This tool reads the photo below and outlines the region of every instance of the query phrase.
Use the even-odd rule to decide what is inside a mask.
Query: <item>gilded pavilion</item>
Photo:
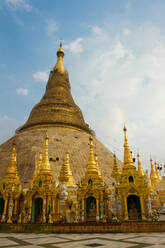
[[[152,214],[153,210],[162,210],[165,206],[165,197],[164,180],[161,176],[158,169],[158,164],[153,165],[152,159],[150,159],[151,169],[150,177],[143,170],[140,159],[140,155],[137,153],[137,169],[128,144],[126,127],[124,125],[124,158],[123,163],[117,159],[116,154],[112,154],[101,142],[96,139],[94,131],[86,124],[81,110],[75,103],[71,94],[71,88],[68,73],[63,63],[64,51],[61,43],[57,53],[57,60],[56,64],[50,73],[45,93],[39,103],[34,106],[26,123],[17,129],[15,135],[0,146],[0,222],[3,223],[66,223],[107,222],[111,221],[115,218],[120,221],[152,220]]]

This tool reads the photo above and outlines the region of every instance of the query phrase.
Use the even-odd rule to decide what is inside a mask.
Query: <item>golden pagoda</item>
[[[78,189],[77,192],[78,209],[79,214],[78,215],[78,219],[80,222],[89,221],[106,221],[106,217],[108,213],[108,205],[107,198],[108,200],[107,191],[107,187],[105,183],[98,167],[98,164],[95,159],[93,147],[93,139],[91,135],[89,138],[89,158],[85,175],[82,179]]]
[[[119,210],[120,208],[120,218],[124,220],[144,220],[147,218],[148,214],[148,210],[145,205],[145,201],[150,198],[149,197],[149,188],[145,181],[144,175],[142,175],[142,171],[140,168],[140,161],[138,159],[138,170],[136,170],[136,166],[134,164],[133,158],[131,153],[130,150],[127,137],[127,130],[125,126],[124,124],[124,160],[123,167],[119,181],[117,185],[116,186],[117,193],[116,197],[118,200],[118,205],[120,205]],[[139,174],[139,169],[140,169],[140,173]]]
[[[5,177],[4,178],[0,183],[1,188],[0,189],[0,196],[1,194],[0,201],[0,205],[4,207],[1,209],[0,214],[0,221],[3,222],[11,223],[17,219],[17,213],[21,211],[19,202],[21,197],[21,193],[22,189],[20,180],[17,171],[17,161],[16,146],[15,141],[13,141],[12,148],[11,159],[8,166]]]
[[[86,145],[91,134],[97,147],[100,164],[100,167],[104,172],[106,183],[111,184],[112,179],[109,172],[112,170],[113,162],[113,157],[111,152],[100,142],[96,138],[94,133],[85,122],[81,109],[75,103],[71,94],[71,87],[68,73],[63,63],[64,55],[64,51],[61,43],[57,53],[57,61],[50,73],[45,92],[41,100],[33,108],[26,123],[17,129],[15,135],[10,139],[0,146],[0,179],[2,179],[5,175],[9,160],[9,148],[13,140],[16,140],[18,151],[17,157],[20,180],[25,183],[29,183],[31,181],[35,171],[39,153],[42,149],[43,140],[45,136],[45,132],[47,132],[49,136],[49,155],[51,159],[50,163],[51,167],[55,173],[56,180],[57,180],[63,163],[63,159],[67,150],[70,150],[70,160],[72,161],[71,168],[75,182],[77,184],[81,177],[85,173],[86,165],[88,161],[88,148]],[[56,151],[56,158],[54,158],[54,151]],[[119,166],[121,166],[121,162],[119,160]]]
[[[57,61],[50,73],[45,93],[40,102],[34,106],[26,123],[16,131],[16,135],[0,146],[0,167],[1,171],[0,192],[0,223],[29,223],[52,224],[58,222],[63,223],[102,222],[113,221],[114,216],[120,220],[125,221],[132,221],[147,220],[151,219],[153,209],[159,210],[163,206],[165,190],[160,191],[160,185],[164,182],[159,173],[157,164],[155,162],[155,170],[151,158],[151,175],[150,173],[151,184],[143,170],[139,153],[137,155],[137,170],[128,142],[126,126],[124,124],[124,157],[123,164],[117,159],[116,154],[113,154],[98,141],[93,132],[85,122],[81,110],[75,103],[72,97],[68,73],[63,63],[64,51],[60,42],[60,47],[57,52]],[[12,153],[9,151],[12,145]],[[94,147],[98,147],[96,152]],[[87,145],[89,141],[89,149]]]
[[[46,132],[45,139],[44,155],[42,160],[41,152],[39,159],[37,168],[37,172],[35,174],[31,183],[31,186],[29,190],[26,195],[27,203],[27,210],[24,217],[26,222],[39,223],[52,223],[58,220],[59,218],[59,191],[57,187],[56,186],[55,178],[53,177],[51,169],[49,160],[48,147],[48,135]]]

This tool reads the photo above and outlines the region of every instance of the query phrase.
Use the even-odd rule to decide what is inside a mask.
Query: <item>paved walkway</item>
[[[145,247],[150,248],[148,247],[157,248],[165,248],[165,233],[130,233],[123,234],[125,233],[114,234],[110,233],[102,234],[40,234],[18,233],[0,233],[0,247],[6,247],[14,248],[12,247],[31,248],[39,247],[48,248],[88,248],[92,247],[111,248],[138,248]]]

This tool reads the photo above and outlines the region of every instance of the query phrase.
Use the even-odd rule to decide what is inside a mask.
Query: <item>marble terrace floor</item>
[[[82,248],[80,247],[87,248],[93,247],[112,248],[128,248],[126,247],[133,248],[148,247],[157,248],[165,248],[165,233],[123,233],[115,234],[111,233],[97,234],[45,234],[39,233],[41,234],[19,233],[0,233],[0,247],[6,247],[14,248],[12,247],[29,248],[41,247],[46,248]]]

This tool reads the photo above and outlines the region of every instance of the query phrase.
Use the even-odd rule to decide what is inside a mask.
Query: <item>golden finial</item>
[[[57,52],[57,62],[54,68],[54,70],[58,71],[60,74],[64,74],[66,71],[66,70],[63,63],[64,51],[62,47],[62,42],[60,42],[60,47]]]
[[[63,58],[64,55],[64,51],[62,47],[62,41],[60,41],[60,47],[57,52],[57,56],[62,56]]]
[[[137,154],[138,170],[139,174],[143,176],[144,176],[144,171],[143,171],[140,159],[139,151]]]
[[[124,129],[123,127],[124,135],[124,143],[127,144],[128,143],[127,136],[127,129],[125,123],[124,124]]]
[[[125,122],[124,125],[123,131],[126,132],[127,130]]]

